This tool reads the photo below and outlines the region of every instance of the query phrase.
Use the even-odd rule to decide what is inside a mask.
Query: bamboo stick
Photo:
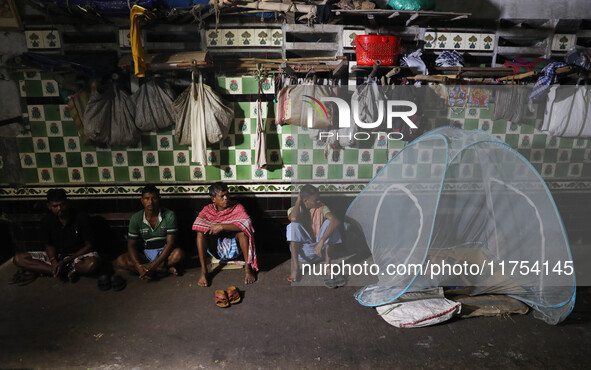
[[[396,74],[400,73],[401,68],[399,67],[395,67],[386,74],[387,79],[388,78],[393,76],[394,75],[398,75]]]
[[[301,3],[284,4],[284,3],[258,2],[238,2],[237,5],[242,8],[254,9],[258,10],[281,11],[285,12],[287,11],[304,13],[308,13],[316,9],[316,5],[308,5]],[[220,0],[220,7],[223,3],[223,0]]]
[[[528,72],[522,73],[520,74],[512,75],[504,77],[497,79],[500,81],[519,80],[537,75],[539,73],[536,71],[530,71]]]
[[[301,58],[279,59],[273,59],[251,58],[240,58],[230,59],[233,61],[237,60],[240,61],[270,63],[279,63],[277,64],[285,63],[289,63],[305,61],[332,61],[345,60],[348,58],[345,56],[335,56],[333,57],[309,57]],[[219,61],[224,62],[221,58]]]
[[[408,79],[427,81],[444,82],[448,80],[449,79],[456,79],[459,77],[456,75],[418,75],[414,76],[409,76]]]

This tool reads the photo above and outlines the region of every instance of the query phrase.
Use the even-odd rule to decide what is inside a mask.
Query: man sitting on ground
[[[50,189],[47,193],[47,207],[49,212],[41,221],[40,234],[46,251],[21,253],[14,255],[13,263],[20,269],[10,282],[20,285],[35,278],[37,273],[49,274],[55,277],[66,278],[72,282],[76,282],[79,274],[89,274],[95,272],[98,266],[98,254],[95,250],[93,233],[91,229],[88,215],[84,212],[71,206],[64,189]]]
[[[315,187],[309,184],[303,186],[293,207],[288,210],[287,214],[291,222],[287,227],[286,236],[291,248],[291,273],[287,280],[294,283],[298,278],[299,262],[315,263],[324,260],[327,272],[331,262],[329,254],[331,246],[342,242],[338,227],[341,221],[320,201],[320,191]],[[333,288],[344,283],[340,280],[332,280],[325,277],[325,286]]]
[[[176,247],[177,222],[175,212],[160,206],[161,199],[159,190],[153,185],[146,185],[142,190],[141,202],[145,210],[137,212],[131,217],[128,230],[128,252],[118,257],[115,265],[120,268],[139,274],[140,279],[151,280],[156,273],[179,275],[176,266],[184,259],[184,251]],[[140,238],[142,242],[140,249]]]
[[[253,270],[258,271],[254,240],[254,230],[250,218],[242,205],[230,199],[227,185],[218,182],[209,187],[209,192],[212,203],[204,207],[194,222],[192,229],[198,232],[196,240],[199,258],[202,268],[201,274],[198,282],[199,286],[205,287],[209,285],[205,260],[205,254],[208,250],[217,252],[221,259],[233,259],[239,256],[241,251],[245,261],[245,273],[244,284],[250,284],[256,280]]]

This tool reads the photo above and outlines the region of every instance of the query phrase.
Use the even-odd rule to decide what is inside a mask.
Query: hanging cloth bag
[[[191,145],[192,161],[200,163],[203,165],[207,164],[207,152],[206,154],[207,143],[213,144],[219,142],[226,136],[233,121],[234,113],[233,109],[225,105],[219,96],[208,86],[203,83],[201,74],[199,74],[199,81],[195,84],[195,76],[193,72],[191,85],[177,98],[173,105],[176,111],[177,117],[175,129],[175,140],[182,145]]]
[[[192,80],[191,85],[174,101],[174,106],[177,113],[177,119],[175,129],[175,139],[180,145],[191,145],[191,160],[202,165],[207,165],[205,121],[205,107],[203,99],[198,98],[203,95],[201,83],[195,84],[195,73],[192,73]]]
[[[81,140],[84,144],[89,144],[90,140],[85,133],[85,127],[84,116],[87,105],[90,99],[91,91],[97,87],[93,86],[89,88],[84,88],[73,94],[68,97],[68,105],[71,118],[73,119],[77,130]]]
[[[130,94],[125,91],[118,88],[113,85],[114,98],[113,101],[113,108],[111,111],[111,133],[109,143],[112,146],[116,145],[121,146],[137,146],[141,139],[141,132],[135,124],[135,119],[136,107]]]
[[[332,115],[331,106],[320,103],[322,97],[334,96],[332,89],[328,86],[320,86],[309,83],[300,85],[284,87],[280,92],[278,98],[278,111],[276,117],[277,123],[282,125],[287,124],[304,127],[308,127],[308,108],[311,108],[313,124],[311,128],[319,129],[332,126]]]
[[[110,137],[110,111],[112,106],[113,94],[113,89],[109,86],[105,86],[96,89],[92,92],[84,110],[84,134],[93,142],[100,145],[107,145]]]
[[[86,136],[97,144],[108,145],[135,146],[139,143],[141,134],[135,125],[135,106],[129,94],[112,83],[92,92],[84,112],[84,132]]]
[[[201,96],[204,101],[205,112],[205,124],[208,144],[213,144],[221,141],[226,137],[234,120],[234,109],[224,103],[220,96],[210,87],[210,86],[203,84],[201,74],[199,83],[202,87],[202,92]]]
[[[157,130],[166,128],[175,124],[176,120],[176,113],[173,106],[173,98],[174,94],[168,86],[161,87],[155,80],[150,80],[139,87],[138,91],[132,95],[137,111],[135,118],[135,124],[142,132]]]
[[[591,95],[589,86],[552,86],[549,91],[547,101],[544,118],[541,130],[552,136],[586,138],[591,137],[591,115],[589,111],[591,107]]]

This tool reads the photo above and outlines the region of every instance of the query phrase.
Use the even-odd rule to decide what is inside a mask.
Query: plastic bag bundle
[[[389,304],[377,307],[376,310],[381,317],[387,322],[392,325],[399,328],[408,328],[423,327],[437,324],[449,320],[456,314],[461,313],[462,304],[449,300],[444,297],[443,288],[437,287],[423,290],[407,292],[403,294],[393,302]]]
[[[98,144],[111,145],[134,146],[138,144],[141,136],[141,133],[135,125],[135,105],[130,95],[113,84],[111,84],[93,92],[86,106],[84,114],[84,133],[91,140]]]
[[[432,10],[435,6],[435,0],[389,0],[387,4],[396,10],[408,10],[412,11],[427,10]]]
[[[416,114],[410,117],[410,119],[418,128],[411,128],[406,124],[399,120],[394,121],[391,129],[395,132],[399,132],[403,135],[402,140],[407,142],[416,139],[424,133],[428,125],[428,121],[421,114]],[[425,97],[425,90],[410,85],[408,86],[400,86],[391,90],[387,99],[394,100],[409,101],[417,103],[417,102],[424,101]],[[394,107],[392,111],[404,111],[407,109]]]
[[[378,88],[375,79],[370,79],[367,83],[359,87],[354,93],[351,99],[352,102],[358,102],[358,114],[359,118],[362,122],[369,123],[377,121],[379,117],[379,108],[378,101],[382,100],[383,97]],[[338,141],[339,145],[343,147],[353,147],[356,143],[355,135],[358,131],[358,127],[354,122],[353,109],[351,109],[351,126],[330,130],[334,134],[329,137],[329,145],[334,145]]]
[[[565,62],[568,64],[576,65],[589,70],[591,69],[591,48],[586,48],[576,45],[570,49],[567,53],[565,57]]]
[[[156,81],[150,80],[142,85],[133,96],[137,112],[135,118],[135,125],[142,131],[151,131],[165,128],[175,124],[176,120],[176,113],[173,106],[173,98],[174,94],[168,86],[161,87]]]
[[[384,99],[384,96],[380,92],[375,79],[370,79],[355,92],[351,101],[358,101],[359,107],[359,117],[361,121],[367,123],[376,122],[379,117],[380,111],[378,102]]]

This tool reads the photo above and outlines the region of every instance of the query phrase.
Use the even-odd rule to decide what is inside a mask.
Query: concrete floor
[[[456,319],[433,327],[406,329],[392,327],[380,318],[374,309],[361,306],[352,298],[357,287],[347,287],[331,290],[321,287],[292,287],[285,281],[289,268],[284,256],[268,257],[261,264],[275,267],[260,273],[255,284],[244,287],[242,270],[223,271],[215,276],[211,288],[201,288],[196,285],[199,268],[189,268],[183,277],[168,277],[156,282],[145,282],[126,274],[128,285],[124,291],[99,291],[95,279],[83,278],[75,285],[44,276],[27,286],[12,286],[5,283],[16,269],[11,263],[0,266],[0,292],[2,312],[0,316],[0,368],[200,369],[235,368],[245,369],[374,368],[588,368],[591,343],[591,288],[578,289],[575,310],[563,324],[552,326],[534,318],[532,314],[499,318]],[[244,294],[243,303],[225,309],[214,306],[214,290],[223,288],[236,284]]]

